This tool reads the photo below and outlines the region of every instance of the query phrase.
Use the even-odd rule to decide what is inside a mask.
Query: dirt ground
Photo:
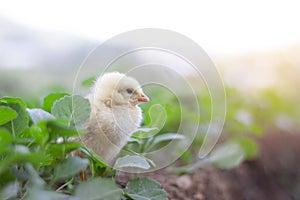
[[[258,140],[261,150],[258,158],[252,161],[247,161],[235,169],[227,170],[220,170],[211,165],[204,166],[191,174],[181,175],[168,172],[165,169],[138,176],[145,176],[150,177],[160,182],[163,188],[167,191],[169,199],[174,200],[291,200],[300,200],[300,134],[289,134],[278,133],[274,134],[270,134]],[[117,180],[121,185],[125,185],[128,179],[132,178],[132,175],[126,174],[120,174]]]

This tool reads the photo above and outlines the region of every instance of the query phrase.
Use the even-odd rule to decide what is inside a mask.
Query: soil
[[[236,168],[229,170],[220,170],[209,164],[202,167],[191,174],[179,175],[175,173],[171,173],[165,169],[143,175],[121,174],[118,176],[117,181],[120,185],[126,185],[126,182],[134,176],[149,177],[154,179],[160,182],[163,188],[167,191],[169,199],[174,200],[270,200],[300,200],[300,134],[292,134],[277,133],[273,134],[268,134],[264,137],[258,140],[260,147],[260,155],[254,160],[250,161],[246,161]]]

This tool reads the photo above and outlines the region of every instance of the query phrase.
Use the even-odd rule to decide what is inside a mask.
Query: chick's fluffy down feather
[[[91,149],[107,163],[112,165],[115,159],[124,145],[125,145],[132,134],[140,125],[142,121],[142,112],[138,105],[138,103],[150,101],[147,96],[145,96],[138,82],[134,79],[118,72],[114,72],[105,74],[97,79],[91,93],[87,96],[91,104],[91,110],[90,119],[87,126],[88,133],[81,137],[82,142],[89,148]]]

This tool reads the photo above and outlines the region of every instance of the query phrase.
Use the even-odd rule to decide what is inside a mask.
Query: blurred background
[[[248,1],[244,2],[234,1],[221,2],[213,1],[204,3],[190,2],[185,4],[168,1],[161,2],[155,1],[147,2],[133,1],[129,4],[122,2],[113,1],[102,3],[95,1],[62,1],[47,1],[43,2],[31,0],[24,2],[14,1],[0,2],[0,95],[8,95],[19,96],[32,101],[34,96],[42,96],[51,91],[70,91],[77,71],[80,66],[92,50],[106,40],[120,33],[140,28],[159,28],[168,29],[181,33],[198,43],[207,53],[215,63],[222,77],[227,88],[237,90],[244,102],[253,100],[257,106],[261,106],[261,111],[271,109],[278,111],[276,118],[272,115],[278,127],[291,130],[297,123],[297,103],[299,99],[300,73],[300,28],[297,24],[300,14],[297,9],[299,4],[295,1],[280,1],[274,2]],[[239,117],[247,118],[244,111]],[[258,97],[258,93],[267,97],[262,98]],[[228,95],[229,103],[231,103],[230,93]],[[268,107],[273,103],[272,109]]]
[[[300,176],[299,169],[300,163],[298,157],[300,149],[295,147],[300,141],[299,133],[300,117],[299,103],[300,99],[300,28],[299,24],[300,14],[298,1],[208,1],[204,3],[196,1],[182,3],[171,1],[117,1],[113,0],[105,2],[95,1],[37,1],[33,0],[21,1],[11,0],[0,2],[0,96],[17,96],[22,98],[32,107],[39,106],[44,96],[51,92],[72,92],[72,87],[77,71],[91,51],[107,39],[124,32],[141,28],[157,28],[168,29],[183,34],[197,43],[203,48],[214,62],[220,73],[225,85],[227,96],[227,114],[223,134],[238,141],[243,145],[249,154],[245,155],[245,159],[252,158],[258,149],[247,140],[236,140],[237,137],[254,138],[269,135],[262,140],[258,139],[263,151],[260,155],[264,161],[263,166],[280,178],[279,183],[289,188],[295,197],[299,197]],[[199,100],[201,107],[201,124],[200,131],[204,130],[210,118],[210,103],[209,96],[201,95],[200,91]],[[171,117],[164,127],[165,132],[172,130],[177,127],[180,122],[180,110],[175,109],[177,101],[169,100],[174,103],[167,111]],[[189,152],[185,152],[183,158],[184,162],[190,162],[203,138],[195,141],[197,147]],[[161,94],[157,94],[156,103],[166,98]],[[143,109],[149,109],[149,105],[143,105]],[[278,174],[289,174],[281,178]],[[148,115],[145,122],[149,121]]]

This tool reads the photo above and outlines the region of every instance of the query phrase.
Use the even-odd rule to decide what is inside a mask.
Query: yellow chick
[[[111,165],[114,163],[115,159],[128,140],[140,125],[142,121],[142,112],[138,104],[144,102],[148,102],[149,98],[144,94],[137,80],[117,72],[110,73],[107,73],[97,79],[91,93],[87,97],[91,104],[91,112],[89,121],[87,127],[88,133],[81,137],[82,142],[104,160],[107,164]]]

